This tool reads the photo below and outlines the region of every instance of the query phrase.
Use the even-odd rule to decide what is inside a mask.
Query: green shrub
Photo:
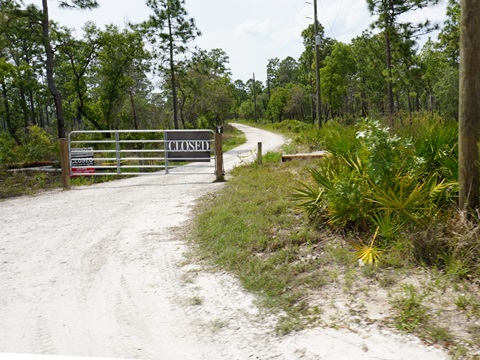
[[[0,134],[0,163],[6,166],[17,163],[29,163],[43,161],[50,161],[58,158],[58,146],[53,137],[49,135],[46,131],[36,126],[31,126],[26,133],[22,133],[19,137],[19,144],[9,135],[5,133]]]
[[[334,122],[321,131],[324,143],[331,144],[331,148],[327,148],[333,155],[319,164],[318,168],[310,170],[313,182],[302,182],[295,190],[295,196],[310,215],[324,218],[327,223],[335,227],[343,227],[350,225],[362,229],[379,228],[379,243],[384,243],[402,230],[412,226],[425,225],[437,215],[438,211],[447,205],[451,205],[452,196],[455,192],[455,183],[446,171],[432,171],[432,165],[440,163],[426,160],[418,154],[412,140],[392,135],[388,128],[382,127],[379,122],[367,120],[359,124],[345,129]],[[444,136],[438,136],[438,148],[451,149],[452,143],[451,132]],[[456,151],[445,151],[442,164],[446,164]],[[425,133],[431,135],[430,139],[434,138],[431,131]],[[445,139],[449,144],[444,144],[440,139]],[[356,130],[356,137],[351,135]]]
[[[30,126],[28,129],[28,136],[25,145],[21,146],[19,150],[23,152],[24,162],[46,161],[53,160],[58,157],[58,148],[56,143],[52,136],[51,136],[44,130],[37,126]]]
[[[310,132],[307,136],[307,140],[312,147],[318,144],[317,150],[326,150],[336,156],[347,156],[351,154],[355,154],[358,150],[360,146],[360,143],[357,137],[358,127],[357,125],[348,126],[344,126],[338,122],[334,121],[329,121],[323,125],[321,129],[319,129],[315,132]]]
[[[458,180],[458,124],[450,122],[451,123],[440,124],[436,123],[432,125],[424,127],[424,132],[418,138],[415,144],[416,154],[424,160],[423,167],[424,176],[437,176],[448,181],[454,181]]]
[[[351,223],[360,223],[366,220],[371,204],[368,200],[368,185],[363,165],[359,158],[354,159],[330,157],[323,160],[316,169],[310,169],[310,173],[314,181],[313,185],[303,182],[295,190],[294,197],[298,199],[300,205],[306,208],[310,216],[319,217],[324,217],[329,224],[339,227],[343,227]]]
[[[311,129],[313,125],[295,120],[285,120],[279,123],[276,123],[273,125],[274,129],[279,130],[284,130],[295,133],[301,133]]]
[[[0,166],[4,166],[13,162],[17,162],[17,158],[15,150],[18,145],[12,137],[5,133],[0,133]]]

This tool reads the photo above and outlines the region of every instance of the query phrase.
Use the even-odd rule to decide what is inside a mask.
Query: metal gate
[[[188,174],[196,174],[217,173],[218,161],[212,161],[220,150],[214,145],[216,137],[212,130],[105,130],[101,131],[73,131],[69,133],[68,138],[70,176],[138,175],[152,175],[162,171],[166,173],[185,173],[188,167]],[[197,169],[192,172],[190,168]]]

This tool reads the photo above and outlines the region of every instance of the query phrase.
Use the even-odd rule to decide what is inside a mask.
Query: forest
[[[402,14],[436,4],[435,0],[391,2],[397,4],[390,9],[377,0],[367,0],[371,13],[378,16],[376,22],[348,44],[325,37],[323,24],[318,24],[320,40],[321,114],[315,114],[315,37],[313,24],[300,33],[305,49],[298,59],[291,57],[270,59],[266,65],[267,82],[232,80],[228,56],[222,49],[203,50],[191,46],[192,40],[201,34],[193,19],[189,18],[184,0],[147,0],[153,15],[143,23],[129,25],[125,30],[111,24],[102,29],[93,23],[85,23],[83,37],[77,39],[72,29],[60,26],[54,19],[49,19],[47,2],[40,8],[15,0],[1,0],[0,11],[0,125],[2,141],[13,140],[18,144],[28,141],[29,129],[34,126],[63,138],[66,132],[78,129],[130,129],[211,127],[230,119],[264,119],[273,123],[288,119],[311,123],[320,120],[340,119],[346,122],[361,118],[387,118],[399,124],[409,122],[416,113],[436,114],[447,120],[456,120],[458,115],[459,41],[460,0],[449,0],[445,24],[413,24],[400,21]],[[93,0],[53,1],[54,6],[74,7],[80,10],[102,5]],[[438,41],[427,40],[420,49],[418,38],[439,29]]]

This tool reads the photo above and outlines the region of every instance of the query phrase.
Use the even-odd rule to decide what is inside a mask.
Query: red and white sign
[[[95,168],[89,166],[94,166],[94,158],[93,147],[86,148],[71,148],[70,158],[71,176],[80,175],[86,175],[95,173]]]

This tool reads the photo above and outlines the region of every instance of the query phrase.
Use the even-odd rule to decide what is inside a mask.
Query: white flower
[[[426,160],[422,157],[416,156],[414,157],[416,164],[421,165],[426,163]]]

